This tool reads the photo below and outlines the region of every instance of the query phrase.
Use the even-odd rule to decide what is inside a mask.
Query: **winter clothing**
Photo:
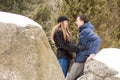
[[[85,62],[86,60],[89,56],[89,55],[93,53],[94,54],[96,54],[97,53],[101,43],[101,41],[100,37],[96,34],[95,34],[93,30],[94,30],[94,26],[89,22],[87,23],[86,23],[81,27],[79,29],[80,34],[79,35],[79,41],[78,45],[83,46],[85,46],[85,49],[81,50],[80,50],[76,53],[75,62]]]
[[[71,68],[71,69],[66,78],[66,80],[78,80],[76,78],[82,75],[83,75],[84,66],[84,62],[82,63],[74,63]]]
[[[55,44],[57,48],[57,57],[60,64],[62,68],[62,70],[64,74],[65,78],[66,77],[68,70],[70,62],[70,59],[72,59],[71,53],[74,52],[76,52],[80,49],[78,48],[80,47],[76,46],[70,42],[64,40],[63,33],[60,27],[56,32],[55,31],[54,38]]]
[[[60,16],[57,21],[59,23],[63,21],[69,21],[67,17],[65,16]]]
[[[70,59],[63,58],[59,58],[58,60],[63,72],[64,76],[66,77],[68,71],[70,60]]]
[[[78,52],[79,51],[79,47],[75,45],[71,42],[65,41],[63,35],[63,33],[60,27],[55,33],[54,38],[55,44],[57,48],[57,56],[58,58],[63,57],[67,57],[65,58],[71,59],[72,58],[71,53],[74,52]]]

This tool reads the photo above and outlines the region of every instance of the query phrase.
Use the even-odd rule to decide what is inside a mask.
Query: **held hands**
[[[81,50],[85,49],[87,47],[83,46],[80,45],[79,48]]]
[[[91,53],[93,54],[89,54],[91,55],[87,58],[86,62],[90,61],[91,60],[95,57],[95,54]]]

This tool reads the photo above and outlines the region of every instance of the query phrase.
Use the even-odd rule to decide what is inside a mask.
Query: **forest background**
[[[72,34],[74,41],[74,43],[77,43],[78,39],[78,28],[76,24],[75,26],[75,16],[79,14],[84,14],[88,15],[89,18],[92,23],[94,24],[95,28],[95,32],[101,37],[102,41],[101,49],[104,48],[113,47],[120,48],[120,0],[0,0],[0,11],[10,12],[23,15],[28,17],[39,23],[43,28],[47,35],[49,41],[53,50],[55,51],[55,45],[51,43],[50,38],[51,31],[53,27],[57,24],[57,19],[60,15],[64,15],[68,17],[70,19],[69,24],[70,27],[69,28]]]

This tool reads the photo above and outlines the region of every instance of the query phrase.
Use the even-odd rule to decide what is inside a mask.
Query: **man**
[[[66,80],[75,80],[83,74],[84,64],[87,60],[88,61],[92,60],[95,55],[98,51],[101,43],[101,41],[100,37],[96,34],[95,34],[93,30],[94,30],[94,26],[90,23],[86,15],[79,15],[78,17],[77,15],[76,23],[79,29],[79,34],[80,32],[79,36],[79,40],[78,45],[84,47],[82,46],[86,47],[82,50],[79,50],[76,54],[75,61],[74,59],[74,63],[71,68],[71,69],[66,78]]]

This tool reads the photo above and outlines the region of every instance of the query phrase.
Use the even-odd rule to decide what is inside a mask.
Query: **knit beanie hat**
[[[60,16],[57,20],[58,24],[59,23],[63,21],[67,21],[65,20],[69,21],[67,17],[65,16]]]

